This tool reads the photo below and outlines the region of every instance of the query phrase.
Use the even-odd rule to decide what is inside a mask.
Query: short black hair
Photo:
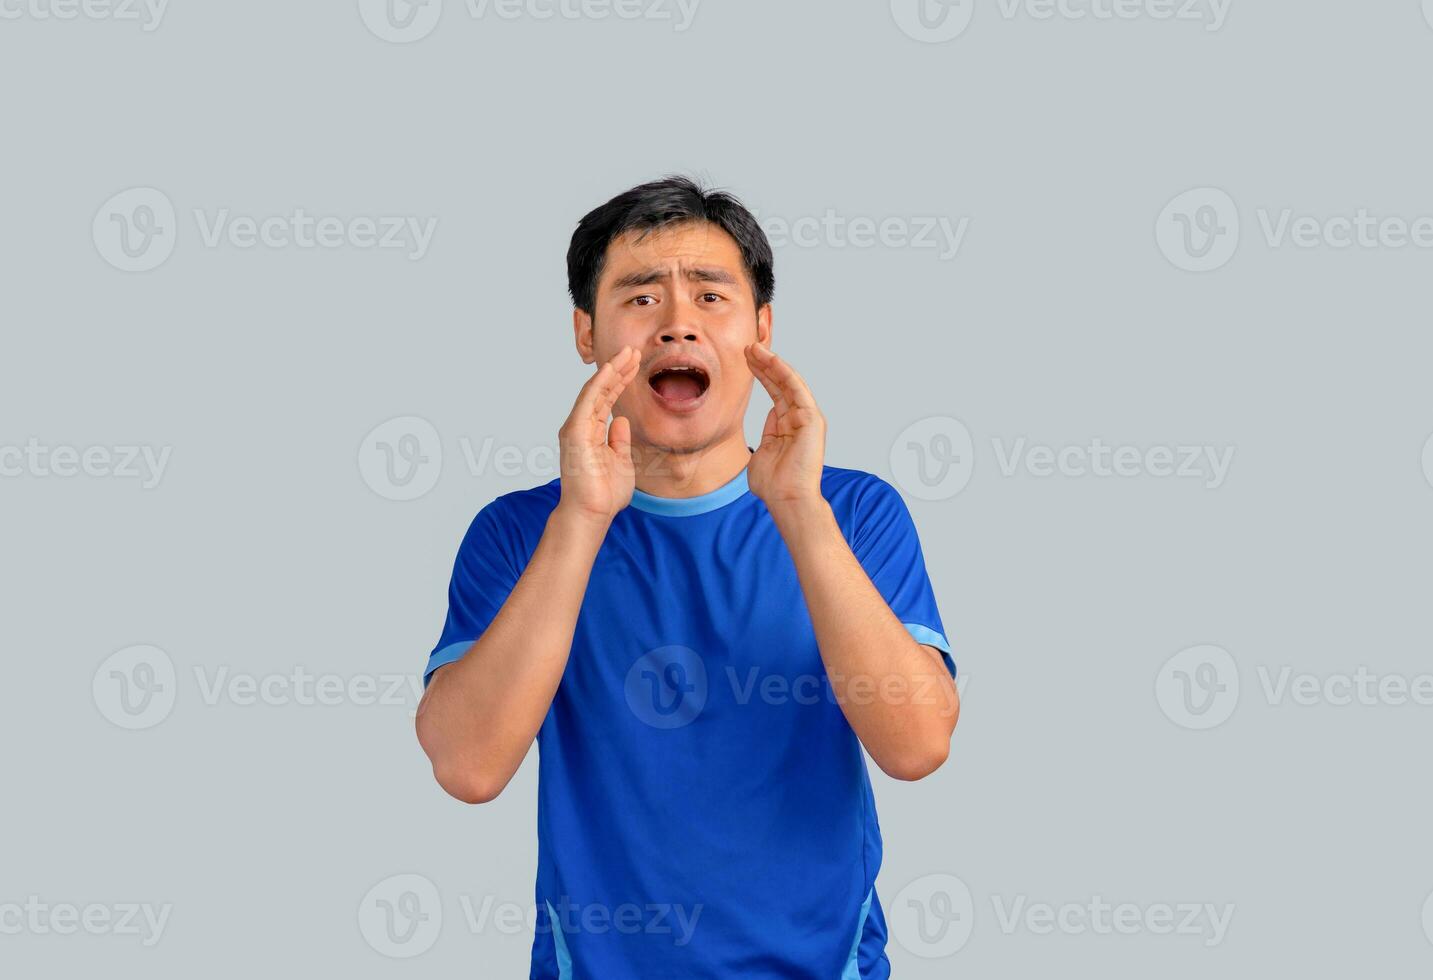
[[[740,249],[758,309],[770,302],[774,291],[773,257],[769,241],[754,215],[731,193],[714,189],[705,189],[687,176],[672,175],[628,189],[582,217],[572,237],[567,255],[568,289],[575,307],[593,314],[598,284],[609,244],[629,231],[645,232],[690,221],[705,221],[720,227],[734,239]]]

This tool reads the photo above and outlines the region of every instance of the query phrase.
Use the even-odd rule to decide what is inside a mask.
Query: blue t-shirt
[[[530,977],[534,980],[633,980],[653,978],[732,980],[868,980],[889,976],[885,920],[874,887],[883,848],[863,750],[831,691],[792,558],[763,501],[748,490],[746,469],[728,483],[699,497],[663,498],[639,490],[612,522],[592,568],[563,677],[539,733],[537,920]],[[897,491],[875,474],[825,466],[821,486],[845,537],[875,587],[915,638],[940,649],[952,677],[956,674],[911,516]],[[559,478],[544,485],[499,496],[478,513],[462,542],[453,571],[446,624],[424,675],[463,656],[497,614],[536,547],[560,495]]]

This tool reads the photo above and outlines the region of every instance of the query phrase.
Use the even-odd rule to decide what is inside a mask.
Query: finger
[[[764,364],[759,358],[758,349],[765,350],[758,344],[751,344],[745,351],[749,368],[771,398],[779,416],[784,415],[787,410],[786,400],[781,388],[774,378],[768,373]]]
[[[636,376],[640,360],[635,348],[624,346],[623,350],[609,362],[613,369],[612,375],[605,381],[599,384],[596,398],[592,409],[593,417],[598,424],[605,424],[618,397]]]
[[[799,408],[815,408],[815,399],[805,381],[790,364],[770,350],[759,345],[752,345],[764,352],[755,355],[770,378],[778,385],[790,407]]]
[[[616,355],[602,364],[583,386],[579,392],[569,419],[583,424],[584,431],[593,432],[597,424],[606,422],[607,416],[618,395],[635,374],[635,349],[625,346]]]

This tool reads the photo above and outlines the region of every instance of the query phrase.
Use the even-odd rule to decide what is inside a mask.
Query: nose
[[[663,344],[674,341],[697,341],[700,335],[695,324],[694,305],[689,298],[678,296],[664,304],[664,315],[658,326],[660,340]]]

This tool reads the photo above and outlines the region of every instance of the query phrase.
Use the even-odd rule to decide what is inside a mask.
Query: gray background
[[[525,976],[531,932],[467,925],[463,900],[529,908],[535,862],[535,753],[498,802],[465,808],[440,792],[412,735],[412,694],[385,704],[206,701],[200,676],[385,678],[418,674],[441,626],[452,556],[473,513],[496,494],[548,481],[552,468],[469,468],[461,444],[549,448],[588,370],[573,352],[562,255],[577,217],[628,185],[679,170],[733,190],[763,218],[970,219],[959,253],[821,238],[777,247],[775,347],[805,375],[829,420],[828,462],[896,478],[907,426],[950,416],[972,434],[955,493],[930,501],[902,481],[966,688],[948,765],[914,785],[874,775],[887,851],[878,885],[887,904],[958,877],[971,894],[956,951],[937,957],[907,930],[889,943],[897,978],[1094,973],[1124,977],[1427,975],[1433,951],[1422,916],[1433,884],[1432,796],[1420,762],[1433,706],[1273,702],[1258,673],[1426,675],[1433,496],[1421,459],[1432,427],[1427,297],[1432,249],[1273,245],[1260,229],[1259,210],[1319,216],[1433,216],[1426,98],[1433,81],[1433,30],[1420,4],[1234,0],[1219,31],[1185,20],[1013,16],[982,0],[963,35],[937,44],[905,32],[890,6],[704,1],[684,32],[667,19],[479,17],[450,0],[431,35],[405,44],[376,37],[354,3],[172,3],[155,30],[113,18],[43,19],[28,0],[0,25],[3,137],[0,446],[147,447],[172,453],[157,487],[126,476],[51,476],[30,465],[0,478],[0,574],[7,670],[1,903],[173,905],[162,936],[0,931],[0,968],[13,975],[188,975]],[[387,249],[205,246],[192,214],[291,214],[437,218],[436,234],[421,261]],[[1003,473],[993,443],[1234,448],[1228,479]],[[1088,903],[1234,905],[1225,937],[1004,929],[995,905]],[[1222,268],[1191,273],[1161,250],[1160,214],[1178,194],[1210,186],[1230,195],[1242,226],[1237,251]],[[135,186],[158,188],[177,211],[173,254],[148,272],[122,272],[92,225],[113,195]],[[1241,686],[1226,722],[1201,731],[1155,693],[1176,653],[1206,643],[1228,651]],[[374,488],[371,430],[410,415],[431,422],[443,454],[431,491],[405,502]],[[117,725],[107,657],[146,643],[173,662],[172,709],[139,731]],[[372,911],[394,874],[428,879],[428,939],[384,953]],[[748,426],[754,436],[769,403],[757,387]]]

